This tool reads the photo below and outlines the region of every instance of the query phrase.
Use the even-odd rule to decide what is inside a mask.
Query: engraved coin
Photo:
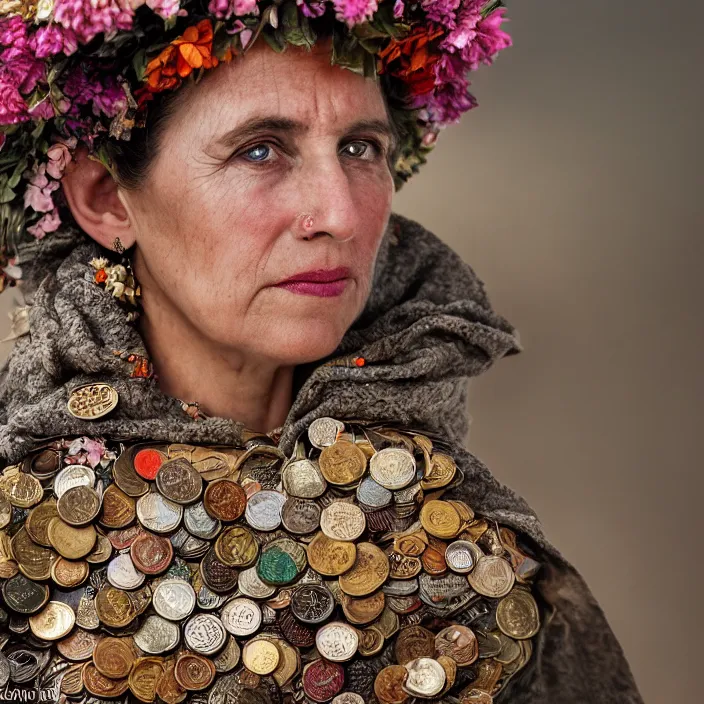
[[[50,593],[48,586],[36,582],[29,579],[22,574],[17,574],[2,584],[2,595],[5,602],[11,609],[20,614],[30,614],[38,612],[48,601]]]
[[[381,652],[385,642],[384,635],[378,627],[374,626],[370,626],[359,631],[359,642],[358,649],[360,654],[365,657],[374,656]]]
[[[315,702],[327,702],[343,688],[345,679],[343,666],[337,663],[330,662],[319,658],[305,666],[302,675],[303,688],[307,698]]]
[[[113,558],[108,565],[107,570],[107,577],[109,582],[117,589],[130,590],[136,589],[142,585],[146,578],[145,574],[136,569],[130,555],[126,553],[122,553]]]
[[[332,704],[364,704],[365,701],[361,695],[351,692],[345,692],[340,694],[333,698]]]
[[[308,562],[313,569],[321,575],[330,576],[339,576],[348,570],[354,565],[357,552],[357,548],[354,543],[332,540],[323,533],[319,532],[307,547]]]
[[[131,447],[124,450],[115,461],[113,465],[113,478],[117,486],[126,494],[131,497],[136,498],[146,493],[149,489],[149,483],[136,473],[133,462],[136,449]]]
[[[438,500],[430,500],[425,503],[420,512],[420,518],[423,528],[430,534],[438,538],[444,539],[453,538],[459,533],[462,525],[460,517],[457,511],[449,502]]]
[[[32,632],[37,638],[48,641],[52,641],[60,639],[66,636],[71,631],[75,624],[76,615],[73,609],[67,604],[57,601],[50,601],[46,605],[40,612],[29,617],[29,625]]]
[[[409,698],[408,693],[404,691],[403,686],[408,676],[408,672],[405,667],[398,665],[391,665],[380,670],[375,679],[374,686],[374,691],[378,699],[386,704],[404,704]]]
[[[136,516],[136,511],[135,500],[122,491],[117,485],[111,484],[103,494],[101,515],[99,520],[102,525],[110,529],[119,529],[124,528],[132,523]]]
[[[11,504],[19,508],[28,508],[37,504],[41,501],[43,494],[43,489],[38,479],[31,475],[20,471],[16,470],[12,473],[7,470],[0,478],[0,490]]]
[[[284,489],[289,496],[304,499],[314,499],[320,497],[328,487],[317,462],[304,458],[290,461],[282,470],[282,481]]]
[[[157,686],[164,673],[163,658],[150,656],[138,658],[135,662],[128,678],[129,689],[136,698],[142,702],[153,702],[156,697]]]
[[[380,616],[385,606],[386,600],[385,595],[381,590],[371,595],[365,597],[355,598],[349,596],[343,593],[341,596],[341,602],[344,614],[349,622],[355,625],[365,625],[373,621]]]
[[[228,635],[225,645],[221,651],[212,659],[217,673],[224,673],[229,672],[237,666],[241,656],[241,649],[234,637],[230,635]]]
[[[267,675],[273,673],[280,661],[280,653],[275,643],[267,639],[260,638],[247,641],[242,650],[242,661],[246,668],[257,675]]]
[[[95,420],[109,414],[117,405],[119,397],[116,390],[108,384],[102,383],[98,383],[80,386],[72,391],[67,404],[67,408],[70,414],[77,418],[85,420]]]
[[[84,661],[91,658],[97,645],[101,641],[101,636],[97,634],[79,627],[74,629],[72,633],[57,643],[57,649],[60,654],[68,660],[75,661]]]
[[[327,588],[313,584],[308,584],[297,587],[292,593],[290,605],[291,611],[295,617],[304,623],[311,624],[316,624],[321,623],[329,618],[333,611],[335,606],[335,601],[333,596]]]
[[[389,576],[389,565],[388,558],[382,550],[372,543],[364,542],[357,544],[356,557],[354,566],[339,577],[339,584],[342,591],[351,596],[365,596],[379,589]]]
[[[92,525],[80,527],[71,526],[65,523],[59,518],[55,518],[50,521],[47,533],[52,546],[61,556],[72,560],[76,560],[86,556],[93,550],[97,537],[95,529]]]
[[[183,458],[177,458],[163,462],[156,475],[156,485],[159,491],[168,499],[179,504],[191,504],[200,497],[202,490],[202,478],[189,461]]]
[[[80,585],[88,578],[90,571],[90,565],[85,561],[73,561],[60,557],[51,565],[51,579],[59,586],[66,589],[74,588]]]
[[[320,469],[324,477],[330,484],[339,485],[348,485],[357,482],[364,474],[367,463],[366,455],[356,444],[348,440],[340,439],[330,446],[323,448],[318,460]]]
[[[435,651],[435,635],[429,630],[419,625],[405,626],[399,633],[395,645],[395,656],[398,664],[403,665],[411,661],[420,657],[432,657]]]
[[[299,648],[305,648],[310,647],[315,644],[316,632],[313,628],[302,623],[295,618],[289,609],[283,609],[278,616],[277,622],[282,634],[288,642]]]
[[[130,556],[136,568],[141,572],[150,575],[160,574],[166,570],[172,561],[173,555],[173,547],[171,543],[167,538],[149,533],[145,531],[138,535],[135,539],[130,548]]]
[[[181,579],[173,578],[160,580],[153,592],[152,601],[154,610],[165,619],[173,621],[180,621],[190,616],[196,606],[196,594],[191,584]]]
[[[321,510],[318,504],[313,501],[292,497],[287,500],[282,508],[282,522],[285,529],[290,533],[301,535],[309,534],[318,529],[320,522]]]
[[[70,696],[74,696],[80,694],[84,688],[82,673],[83,673],[84,663],[76,663],[67,667],[63,672],[60,682],[60,690],[63,695]],[[0,677],[0,683],[2,681]]]
[[[142,652],[152,655],[161,654],[173,649],[178,645],[180,638],[180,631],[178,625],[157,615],[150,615],[145,620],[140,627],[134,634],[134,642]]]
[[[458,540],[451,543],[448,547],[445,553],[445,561],[450,569],[460,574],[467,574],[473,569],[477,561],[482,554],[480,549],[474,543],[464,540]]]
[[[128,688],[128,679],[117,680],[106,677],[99,672],[93,663],[84,663],[82,670],[82,675],[83,685],[88,693],[96,697],[105,698],[115,698],[120,696],[126,692]]]
[[[177,681],[185,690],[192,691],[201,691],[207,688],[214,682],[216,671],[213,661],[203,656],[192,653],[181,653],[178,657],[175,664],[174,675]]]
[[[422,657],[408,662],[405,666],[408,673],[408,676],[403,686],[406,691],[414,696],[427,697],[431,697],[435,696],[441,692],[445,686],[446,678],[445,672],[442,666],[435,659],[428,657]]]
[[[41,547],[33,542],[26,528],[20,528],[11,540],[11,552],[17,559],[19,571],[26,577],[33,580],[40,581],[49,579],[52,564],[59,557],[54,551]]]
[[[188,647],[192,650],[203,655],[211,655],[217,652],[224,645],[227,634],[222,622],[215,616],[211,614],[204,614],[200,613],[191,617],[186,623],[184,629],[184,638]]]
[[[251,635],[257,631],[261,625],[262,621],[262,612],[258,604],[250,599],[244,598],[235,598],[225,604],[221,612],[220,618],[224,626],[228,632],[235,636],[240,637]]]
[[[171,501],[158,493],[149,493],[139,498],[136,505],[137,516],[144,527],[156,533],[167,533],[176,529],[181,521],[183,513],[183,506]]]
[[[237,568],[226,565],[218,559],[214,548],[210,548],[203,558],[200,565],[200,573],[205,584],[214,592],[219,594],[228,592],[235,588],[237,584],[239,572]]]
[[[287,498],[282,494],[278,492],[270,490],[261,490],[252,495],[248,500],[245,512],[245,516],[247,523],[255,529],[261,531],[272,531],[279,527],[281,523],[282,508]]]
[[[126,626],[132,622],[137,614],[134,603],[126,592],[110,585],[102,588],[98,591],[95,601],[95,607],[99,620],[109,627],[118,628]]]
[[[220,532],[222,528],[221,522],[217,519],[212,517],[207,511],[204,502],[200,501],[186,507],[184,511],[184,527],[194,536],[207,540],[215,538]]]
[[[98,533],[96,539],[96,543],[92,551],[85,558],[88,563],[93,564],[100,564],[109,560],[112,554],[112,545],[106,535]]]
[[[244,513],[247,501],[246,494],[240,485],[232,480],[222,478],[209,483],[204,493],[204,504],[207,511],[212,517],[224,522],[231,522],[236,520]]]
[[[337,440],[338,436],[344,429],[344,423],[333,418],[327,417],[321,417],[313,421],[308,428],[307,434],[310,441],[313,446],[319,449],[332,445]]]
[[[233,526],[226,529],[218,538],[215,544],[215,551],[219,560],[225,564],[232,567],[247,567],[252,565],[256,560],[259,548],[255,536],[247,529],[240,526]]]
[[[282,543],[277,541],[268,545],[263,549],[257,565],[257,573],[260,578],[267,583],[279,586],[287,584],[295,580],[301,570],[297,564],[291,549],[296,543]]]
[[[437,655],[445,655],[453,659],[459,667],[467,667],[476,661],[479,656],[478,642],[474,633],[470,628],[460,625],[455,625],[442,629],[435,637],[435,651]]]
[[[393,499],[393,493],[389,490],[379,484],[370,477],[365,477],[359,484],[356,490],[356,495],[358,502],[371,508],[384,508],[390,505]]]
[[[335,501],[323,509],[320,520],[320,526],[324,534],[333,540],[344,541],[353,541],[359,538],[366,528],[366,522],[364,514],[357,505],[341,501]]]
[[[509,562],[502,557],[494,556],[483,556],[477,563],[474,569],[467,577],[472,588],[480,594],[493,598],[499,598],[505,596],[510,592],[515,580],[514,573]]]
[[[315,638],[315,643],[320,655],[330,662],[344,662],[350,660],[357,651],[358,647],[359,638],[356,630],[347,623],[339,622],[331,622],[321,627],[317,632]]]
[[[101,506],[101,499],[97,492],[92,488],[87,486],[77,486],[67,490],[57,502],[57,511],[62,520],[70,525],[77,526],[81,526],[91,522],[99,513]]]
[[[265,583],[261,579],[258,575],[256,567],[251,567],[239,573],[238,585],[240,592],[246,596],[258,599],[266,599],[272,596],[276,591],[276,587]]]
[[[69,465],[60,471],[55,477],[53,483],[53,487],[54,493],[58,500],[69,489],[76,486],[87,486],[93,489],[96,480],[95,473],[88,465]]]
[[[409,451],[402,448],[389,448],[378,450],[371,458],[369,462],[369,472],[372,479],[382,486],[390,490],[398,490],[410,485],[416,478],[416,464],[414,456]]]
[[[93,652],[93,663],[100,673],[106,677],[113,679],[122,679],[127,677],[136,658],[137,654],[133,646],[133,640],[129,637],[105,637],[98,641]]]
[[[434,452],[430,460],[430,464],[426,466],[423,478],[421,481],[421,487],[426,491],[441,488],[448,485],[452,481],[455,476],[457,469],[455,462],[452,457],[446,454],[438,452]]]
[[[521,640],[531,638],[538,632],[540,625],[538,606],[534,598],[529,592],[522,589],[515,588],[499,602],[496,612],[496,622],[503,633],[512,638]]]
[[[12,506],[2,491],[0,491],[0,529],[5,528],[10,522],[12,518]]]

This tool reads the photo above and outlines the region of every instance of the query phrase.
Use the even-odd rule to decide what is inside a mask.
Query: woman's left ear
[[[136,232],[115,181],[103,164],[88,157],[88,149],[82,144],[75,152],[73,161],[69,164],[61,180],[63,190],[74,218],[80,227],[93,239],[106,249],[114,249],[113,243],[118,238],[126,250],[136,242]]]

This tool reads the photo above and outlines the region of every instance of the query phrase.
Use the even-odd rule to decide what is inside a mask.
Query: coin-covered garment
[[[33,701],[39,690],[43,701],[223,704],[325,704],[404,704],[414,702],[489,703],[500,700],[507,683],[529,663],[543,616],[532,585],[540,567],[521,535],[450,496],[464,476],[442,443],[420,434],[380,425],[319,418],[298,438],[292,456],[285,456],[268,435],[249,434],[245,447],[203,446],[158,442],[127,445],[98,438],[64,438],[47,442],[0,474],[0,687],[18,701]],[[72,413],[98,417],[112,400],[96,384],[75,397]],[[92,446],[91,454],[74,452],[78,441]]]

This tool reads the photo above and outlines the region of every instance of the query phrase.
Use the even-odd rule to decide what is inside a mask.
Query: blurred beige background
[[[622,643],[647,703],[658,704],[700,702],[695,689],[701,650],[700,559],[701,453],[704,337],[701,320],[704,207],[701,194],[701,135],[704,4],[685,3],[546,0],[515,0],[509,3],[514,46],[501,54],[492,68],[482,67],[472,84],[481,106],[443,134],[427,166],[398,193],[394,209],[418,220],[456,247],[486,283],[493,306],[519,329],[525,350],[472,383],[470,449],[535,507],[553,541],[584,574]],[[0,300],[0,337],[4,337],[11,293]],[[10,348],[2,344],[0,360]]]

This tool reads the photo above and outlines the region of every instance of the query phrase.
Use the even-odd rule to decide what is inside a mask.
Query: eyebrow
[[[229,130],[221,137],[214,142],[215,146],[232,148],[238,143],[265,131],[283,132],[295,135],[305,134],[310,130],[310,124],[289,118],[268,116],[254,116],[236,127]],[[347,134],[362,132],[372,132],[385,137],[389,140],[390,152],[394,151],[398,144],[398,137],[396,131],[388,121],[380,119],[363,119],[350,124],[346,131]]]

